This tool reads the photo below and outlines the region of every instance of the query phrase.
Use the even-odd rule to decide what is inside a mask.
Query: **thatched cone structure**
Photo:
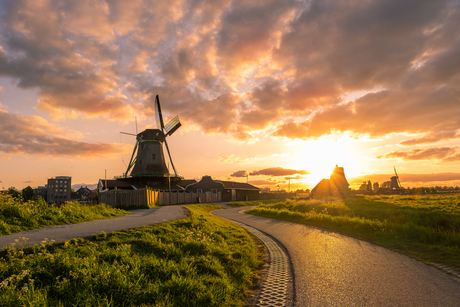
[[[323,179],[315,186],[311,192],[311,196],[315,198],[338,197],[343,198],[349,195],[349,184],[345,176],[344,169],[343,167],[338,167],[337,164],[329,178],[331,179]]]

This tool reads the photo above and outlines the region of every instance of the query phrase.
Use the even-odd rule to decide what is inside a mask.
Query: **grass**
[[[277,202],[275,201],[270,200],[266,200],[262,201],[238,201],[225,204],[231,207],[235,207],[252,206],[256,206],[264,204],[269,204]]]
[[[405,254],[427,263],[446,265],[460,272],[460,200],[460,196],[358,196],[343,200],[334,199],[322,200],[313,199],[298,201],[289,200],[272,204],[265,204],[251,210],[246,213],[319,227],[361,239]]]
[[[53,206],[48,204],[41,198],[37,200],[28,202],[23,202],[16,199],[9,195],[0,194],[0,235],[4,235],[27,230],[31,230],[47,226],[79,223],[99,219],[104,219],[117,217],[130,214],[129,212],[111,207],[103,204],[92,206],[80,204],[76,202],[69,202],[59,208]]]
[[[0,306],[198,306],[243,306],[255,273],[262,261],[256,251],[255,244],[246,230],[222,219],[211,215],[208,212],[222,207],[214,205],[197,205],[188,207],[192,214],[184,219],[159,225],[132,229],[124,232],[104,233],[85,239],[75,239],[57,244],[44,243],[40,246],[25,248],[6,247],[0,253]]]

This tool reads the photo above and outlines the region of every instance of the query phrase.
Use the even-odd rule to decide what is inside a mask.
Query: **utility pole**
[[[171,189],[170,176],[169,165],[169,161],[168,164],[168,178],[169,194],[169,205],[171,205]]]

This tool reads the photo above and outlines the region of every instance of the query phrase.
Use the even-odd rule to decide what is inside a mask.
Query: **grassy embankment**
[[[79,223],[99,219],[104,219],[118,217],[129,214],[129,212],[111,207],[103,204],[92,206],[83,205],[76,202],[69,202],[59,208],[53,206],[48,204],[41,198],[37,200],[23,203],[9,195],[0,194],[0,235],[2,235],[49,226],[58,225]]]
[[[104,233],[85,239],[75,239],[64,242],[26,248],[6,248],[0,252],[0,306],[201,306],[243,306],[255,273],[261,262],[254,243],[249,234],[244,229],[222,219],[211,215],[207,212],[222,207],[214,205],[187,206],[192,214],[184,219],[159,225],[132,229],[124,232]]]
[[[361,239],[402,253],[428,263],[446,265],[460,272],[460,196],[354,196],[344,201],[335,199],[325,200],[305,200],[295,201],[291,200],[283,201],[272,204],[262,204],[246,213],[315,226]]]

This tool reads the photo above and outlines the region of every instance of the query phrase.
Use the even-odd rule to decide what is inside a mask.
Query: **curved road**
[[[150,209],[135,210],[129,215],[111,219],[104,219],[75,224],[52,226],[29,231],[0,236],[0,249],[7,246],[24,237],[29,239],[25,242],[15,245],[16,248],[20,245],[24,246],[39,245],[44,239],[53,240],[57,242],[65,241],[75,238],[82,238],[105,232],[119,231],[132,228],[172,221],[185,217],[188,213],[188,210],[184,208],[184,205],[177,205],[175,206],[169,206],[157,207]]]
[[[460,306],[460,281],[433,268],[407,257],[377,246],[355,239],[312,227],[237,213],[241,208],[212,211],[215,215],[246,224],[267,233],[282,243],[289,252],[294,269],[295,283],[296,306]],[[79,224],[54,226],[0,237],[0,248],[10,245],[17,239],[24,237],[29,239],[23,246],[39,244],[46,238],[57,242],[107,232],[116,231],[175,220],[184,217],[188,212],[182,204],[178,206],[168,206],[145,210],[135,210],[131,215],[113,219],[99,220]]]
[[[238,213],[242,208],[212,211],[214,215],[246,224],[262,231],[277,239],[289,252],[294,269],[295,283],[296,306],[460,306],[460,281],[432,267],[386,249],[363,241],[316,228],[292,223]]]

